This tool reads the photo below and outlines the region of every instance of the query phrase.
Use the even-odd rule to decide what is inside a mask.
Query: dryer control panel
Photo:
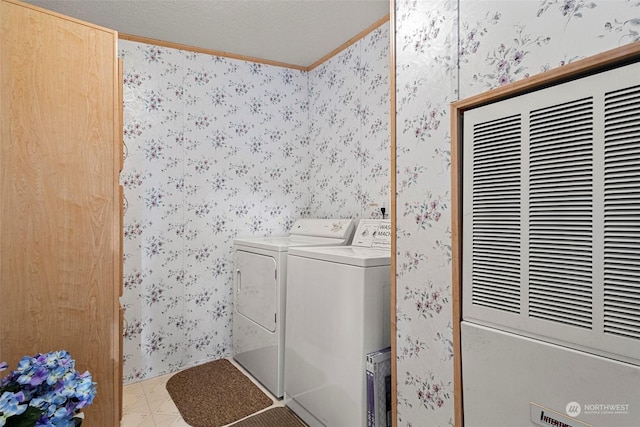
[[[348,240],[351,236],[355,227],[355,221],[352,219],[319,219],[297,219],[291,228],[290,235],[322,237],[334,238]]]

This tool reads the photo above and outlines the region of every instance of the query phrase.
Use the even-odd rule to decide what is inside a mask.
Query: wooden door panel
[[[118,332],[118,305],[114,269],[120,261],[117,177],[119,159],[114,158],[117,128],[117,72],[115,32],[14,1],[1,0],[1,114],[0,189],[1,193],[0,234],[0,302],[0,358],[14,367],[23,355],[62,349],[70,351],[79,371],[90,370],[99,391],[94,403],[84,411],[90,426],[116,426],[117,361],[120,356]]]

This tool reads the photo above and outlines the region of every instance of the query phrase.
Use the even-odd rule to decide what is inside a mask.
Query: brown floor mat
[[[194,427],[216,427],[225,425],[241,419],[272,405],[272,399],[265,394],[248,378],[225,358],[187,369],[176,374],[167,381],[166,388],[185,422]]]
[[[276,407],[250,417],[237,423],[233,424],[233,427],[306,427],[307,425],[297,417],[293,411],[285,407]]]

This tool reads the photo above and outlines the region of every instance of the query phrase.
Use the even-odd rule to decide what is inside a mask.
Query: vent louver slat
[[[467,321],[620,361],[640,366],[640,61],[635,60],[562,82],[467,109],[462,116],[463,136],[461,197],[462,251],[462,318]]]
[[[607,93],[605,97],[605,147],[604,218],[605,222],[604,239],[604,333],[640,340],[640,98],[640,85],[629,88]]]
[[[529,195],[529,316],[541,319],[587,329],[592,328],[592,277],[593,227],[592,223],[593,133],[593,108],[591,97],[530,112]]]
[[[521,180],[521,117],[517,115],[475,125],[473,131],[473,227],[472,304],[515,313],[520,313],[520,233],[521,211],[520,192]]]

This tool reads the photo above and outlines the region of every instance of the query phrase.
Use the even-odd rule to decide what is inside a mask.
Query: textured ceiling
[[[116,30],[121,33],[163,41],[305,67],[312,64],[379,20],[389,14],[389,0],[119,0],[25,0],[29,3],[76,18]]]

